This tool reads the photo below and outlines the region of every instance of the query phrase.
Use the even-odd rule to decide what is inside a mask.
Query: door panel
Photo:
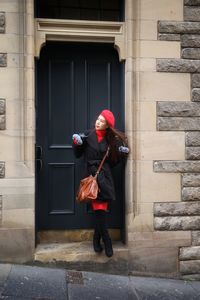
[[[93,215],[89,205],[81,205],[76,202],[75,197],[75,193],[78,187],[80,179],[84,176],[84,163],[83,158],[79,159],[74,158],[72,146],[72,134],[80,132],[92,127],[98,115],[102,109],[107,108],[111,109],[116,117],[116,127],[123,130],[124,126],[123,83],[123,66],[119,63],[118,56],[112,45],[107,44],[47,43],[47,45],[42,49],[40,59],[36,62],[37,82],[37,100],[36,105],[37,117],[36,126],[37,146],[42,151],[37,151],[41,157],[38,157],[37,165],[36,192],[36,212],[38,229],[84,229],[93,227]],[[119,165],[113,171],[116,187],[117,200],[109,207],[109,228],[122,228],[124,195],[124,165]]]

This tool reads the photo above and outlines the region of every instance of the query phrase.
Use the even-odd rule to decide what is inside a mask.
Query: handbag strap
[[[108,155],[110,148],[111,147],[108,147],[106,152],[100,164],[94,177],[96,178],[100,171],[103,165],[105,160]]]

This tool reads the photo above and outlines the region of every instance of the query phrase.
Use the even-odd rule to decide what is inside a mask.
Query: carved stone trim
[[[42,46],[48,41],[69,41],[92,42],[99,42],[114,43],[115,47],[118,51],[120,60],[125,60],[126,56],[125,45],[125,27],[123,22],[105,22],[95,21],[65,20],[43,19],[35,19],[35,56],[39,57]]]

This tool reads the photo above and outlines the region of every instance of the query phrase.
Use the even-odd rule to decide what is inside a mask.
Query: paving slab
[[[198,291],[200,287],[200,282],[195,284],[199,288],[194,289],[193,283],[187,281],[170,279],[153,278],[135,277],[130,277],[130,288],[132,293],[136,295],[138,300],[180,300],[199,300],[200,298]]]
[[[6,281],[10,273],[12,266],[13,265],[7,264],[0,264],[0,295],[2,294],[4,287]]]
[[[109,275],[87,272],[79,272],[79,274],[75,274],[71,276],[72,280],[68,280],[68,300],[96,300],[94,299],[102,300],[109,300],[113,299],[118,300],[138,300],[136,295],[131,296],[129,286],[129,280],[128,276],[121,276]],[[68,274],[70,275],[70,271]]]
[[[18,300],[18,299],[45,300],[67,300],[67,289],[65,271],[63,270],[44,268],[28,266],[19,266],[15,265],[12,268],[10,273],[8,277],[3,291],[0,299],[14,299]]]

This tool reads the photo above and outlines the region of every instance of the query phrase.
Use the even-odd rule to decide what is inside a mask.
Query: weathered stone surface
[[[200,231],[192,231],[192,245],[195,246],[200,246]]]
[[[200,215],[200,202],[170,202],[168,203],[154,203],[154,216],[160,217],[165,216],[179,216],[196,215]]]
[[[180,252],[179,259],[182,260],[200,260],[200,246],[195,246],[191,247],[184,247],[180,248]]]
[[[191,160],[200,160],[200,147],[186,147],[186,159]]]
[[[4,178],[5,176],[5,162],[0,162],[0,178]]]
[[[186,117],[188,118],[182,117],[158,117],[157,120],[157,130],[164,131],[199,131],[200,129],[200,117]]]
[[[200,49],[198,48],[185,48],[182,50],[182,54],[181,57],[187,59],[195,59],[199,60],[200,58]]]
[[[199,102],[200,100],[200,88],[193,88],[192,91],[192,101],[197,102]]]
[[[192,47],[190,48],[200,47],[200,34],[198,35],[184,34],[182,35],[181,36],[181,46],[184,47]]]
[[[196,60],[178,59],[156,59],[156,67],[158,72],[173,72],[178,73],[176,72],[185,73],[200,73],[200,60]]]
[[[186,173],[181,175],[182,177],[182,187],[200,187],[200,174],[196,173],[198,174],[194,174]]]
[[[162,117],[189,117],[200,116],[200,105],[199,103],[195,103],[183,101],[161,101],[157,102],[157,116]]]
[[[158,36],[158,40],[171,41],[180,41],[181,37],[181,35],[179,34],[165,34],[159,33]]]
[[[154,220],[154,229],[157,230],[200,230],[200,216],[169,216],[167,217],[155,217]]]
[[[200,5],[200,0],[184,0],[184,5],[190,5],[188,6],[192,5],[190,6],[196,6]]]
[[[6,67],[7,65],[7,54],[3,53],[0,53],[0,67]]]
[[[5,115],[0,115],[0,130],[5,130],[6,128],[6,120]]]
[[[5,13],[4,12],[0,12],[0,33],[4,33],[5,31]]]
[[[97,257],[91,246],[91,242],[78,242],[72,243],[54,243],[48,244],[48,248],[45,244],[39,244],[36,249],[35,254],[35,262],[42,264],[42,263],[46,264],[50,262],[54,262],[54,265],[59,264],[65,266],[66,269],[76,269],[81,267],[82,270],[91,271],[97,270],[101,272],[106,269],[108,273],[114,273],[118,274],[120,273],[127,272],[128,264],[127,265],[129,252],[127,247],[121,243],[114,243],[115,261],[109,259],[105,256],[101,256]],[[84,254],[87,253],[87,255]]]
[[[182,201],[196,201],[200,200],[200,187],[183,187],[182,190]]]
[[[0,261],[9,262],[16,263],[14,262],[21,263],[33,261],[33,256],[35,249],[34,238],[35,236],[34,229],[28,228],[21,229],[5,228],[0,228],[1,252],[0,250]]]
[[[200,29],[199,22],[189,22],[169,21],[158,21],[158,32],[161,33],[173,33],[171,34],[184,33],[196,34],[200,33]]]
[[[197,88],[200,87],[200,74],[192,74],[191,77],[191,84],[193,88]]]
[[[188,6],[184,7],[184,20],[187,21],[195,21],[199,22],[200,20],[200,7],[188,7],[190,6],[186,7]]]
[[[186,132],[186,146],[200,146],[200,132]]]
[[[5,114],[5,99],[0,99],[0,114]]]
[[[188,172],[195,173],[199,173],[200,171],[200,161],[171,161],[163,160],[165,161],[160,160],[162,161],[155,161],[153,162],[153,166],[154,172],[175,173],[190,173]]]
[[[0,195],[0,228],[2,225],[2,195]]]
[[[191,260],[187,261],[180,261],[180,270],[181,274],[200,274],[200,260]]]

